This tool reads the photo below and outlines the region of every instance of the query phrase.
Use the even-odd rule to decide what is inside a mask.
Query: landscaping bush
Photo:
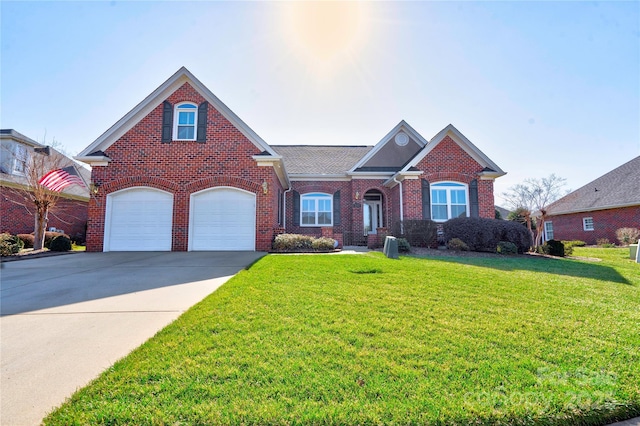
[[[623,245],[635,244],[639,242],[638,241],[640,236],[640,230],[635,228],[620,228],[616,230],[616,236],[619,242]]]
[[[70,239],[69,235],[57,232],[53,232],[47,231],[45,233],[44,247],[46,248],[50,248],[50,245],[54,238],[58,237],[59,236],[64,236],[68,239]]]
[[[483,218],[455,218],[448,221],[443,224],[445,241],[449,241],[454,238],[458,238],[466,243],[471,251],[495,252],[499,242],[503,241],[510,242],[516,245],[518,253],[523,253],[529,250],[532,244],[532,239],[531,234],[527,229],[517,222]]]
[[[551,239],[547,241],[543,246],[543,253],[548,255],[560,257],[564,257],[565,253],[564,244],[560,241]]]
[[[458,238],[453,238],[447,242],[447,247],[449,250],[460,251],[469,251],[469,247],[465,242]]]
[[[604,248],[611,248],[615,247],[615,244],[611,243],[607,238],[598,238],[596,241],[597,246]]]
[[[410,252],[411,248],[410,244],[409,243],[406,238],[398,238],[396,239],[398,246],[398,251],[401,252]]]
[[[505,255],[514,255],[518,253],[518,249],[516,245],[513,243],[506,241],[500,241],[498,244],[496,251],[497,253]]]
[[[54,251],[61,252],[66,251],[70,251],[72,247],[71,245],[71,241],[69,237],[65,235],[59,235],[53,238],[49,246],[49,250]]]
[[[0,236],[0,256],[9,256],[17,253],[23,248],[24,244],[21,239],[8,233],[2,233]]]
[[[24,248],[33,248],[34,240],[34,235],[30,234],[17,234],[17,237],[23,242]]]
[[[437,224],[430,220],[409,219],[402,222],[398,221],[392,226],[392,231],[393,235],[403,236],[411,246],[420,247],[431,247],[437,244],[436,235],[437,237]]]
[[[571,256],[573,253],[573,248],[576,247],[583,247],[587,244],[583,241],[577,240],[573,240],[569,241],[562,241],[562,242],[564,246],[564,250],[565,256]]]
[[[314,239],[311,244],[314,250],[329,251],[334,249],[335,240],[330,238],[325,237],[321,237],[321,238]]]
[[[336,241],[333,239],[325,237],[316,238],[310,235],[292,234],[279,234],[274,239],[272,247],[275,251],[290,252],[319,251],[332,251],[336,246]]]
[[[275,237],[273,244],[273,249],[278,250],[308,250],[312,249],[312,243],[314,238],[308,235],[292,234],[280,234]]]

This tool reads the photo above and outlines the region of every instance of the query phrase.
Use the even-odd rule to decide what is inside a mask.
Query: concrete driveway
[[[186,253],[150,252],[128,253],[83,253],[3,263],[0,279],[0,364],[0,425],[38,425],[45,415],[119,359],[141,344],[221,285],[235,274],[261,257],[265,253],[245,252],[192,252]]]

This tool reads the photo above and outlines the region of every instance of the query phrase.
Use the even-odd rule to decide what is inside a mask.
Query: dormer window
[[[182,103],[175,106],[173,140],[196,140],[197,116],[198,108],[195,104],[189,103]]]

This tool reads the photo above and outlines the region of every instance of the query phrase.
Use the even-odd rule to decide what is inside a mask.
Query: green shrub
[[[292,234],[280,234],[275,237],[272,246],[275,251],[290,252],[319,251],[329,251],[334,249],[336,245],[336,241],[333,239],[325,237],[316,238],[310,235]]]
[[[409,243],[406,238],[398,238],[396,239],[398,246],[398,251],[401,252],[410,252],[411,248],[410,244]]]
[[[23,242],[24,248],[33,248],[34,240],[34,235],[32,234],[17,234],[17,237]]]
[[[72,247],[71,245],[71,241],[69,237],[65,235],[59,235],[53,238],[49,246],[49,250],[54,251],[61,252],[66,251],[70,251]]]
[[[608,238],[598,238],[596,241],[597,246],[607,248],[615,247],[615,244],[611,243]]]
[[[561,241],[551,239],[547,241],[543,246],[544,253],[552,256],[563,257],[565,256],[565,252],[564,245]]]
[[[513,243],[506,241],[500,241],[498,244],[496,251],[497,253],[505,255],[514,255],[518,253],[518,249],[516,245]]]
[[[398,221],[392,226],[392,235],[397,235],[406,239],[410,246],[421,247],[431,247],[437,245],[437,224],[430,220],[409,219],[402,222]]]
[[[45,248],[49,248],[50,250],[50,245],[53,239],[59,236],[64,236],[69,239],[70,239],[69,235],[57,232],[53,232],[47,231],[45,233],[44,246]]]
[[[638,243],[640,235],[640,230],[635,228],[620,228],[616,230],[616,236],[619,242],[624,245],[634,244]]]
[[[443,224],[445,241],[449,241],[454,238],[458,238],[466,243],[471,251],[495,252],[497,246],[500,241],[507,241],[516,245],[518,253],[523,253],[529,250],[532,244],[532,239],[531,234],[527,229],[517,222],[483,218],[455,218],[448,221]]]
[[[569,241],[562,241],[562,242],[564,246],[564,250],[565,256],[571,256],[573,253],[573,248],[576,247],[583,247],[587,244],[583,241],[577,240],[573,240]]]
[[[278,250],[308,250],[312,249],[312,245],[313,237],[308,235],[294,234],[280,234],[275,237],[273,244],[273,249]]]
[[[334,248],[335,240],[330,238],[325,237],[321,237],[313,240],[311,244],[313,249],[316,250],[326,251],[335,249]]]
[[[0,236],[0,256],[9,256],[17,253],[23,248],[24,244],[21,239],[8,233],[2,233]]]
[[[453,238],[447,242],[447,247],[449,250],[460,251],[469,251],[469,247],[465,242],[458,238]]]

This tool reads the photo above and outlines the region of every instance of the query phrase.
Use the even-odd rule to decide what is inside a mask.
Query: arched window
[[[192,103],[181,103],[176,105],[174,116],[174,123],[173,140],[196,140],[197,118],[198,106]]]
[[[333,222],[333,218],[332,195],[321,193],[310,193],[301,195],[300,200],[301,207],[300,210],[300,226],[332,226]]]
[[[452,218],[469,216],[469,208],[468,185],[456,182],[436,182],[431,185],[431,218],[435,221],[445,221]]]

